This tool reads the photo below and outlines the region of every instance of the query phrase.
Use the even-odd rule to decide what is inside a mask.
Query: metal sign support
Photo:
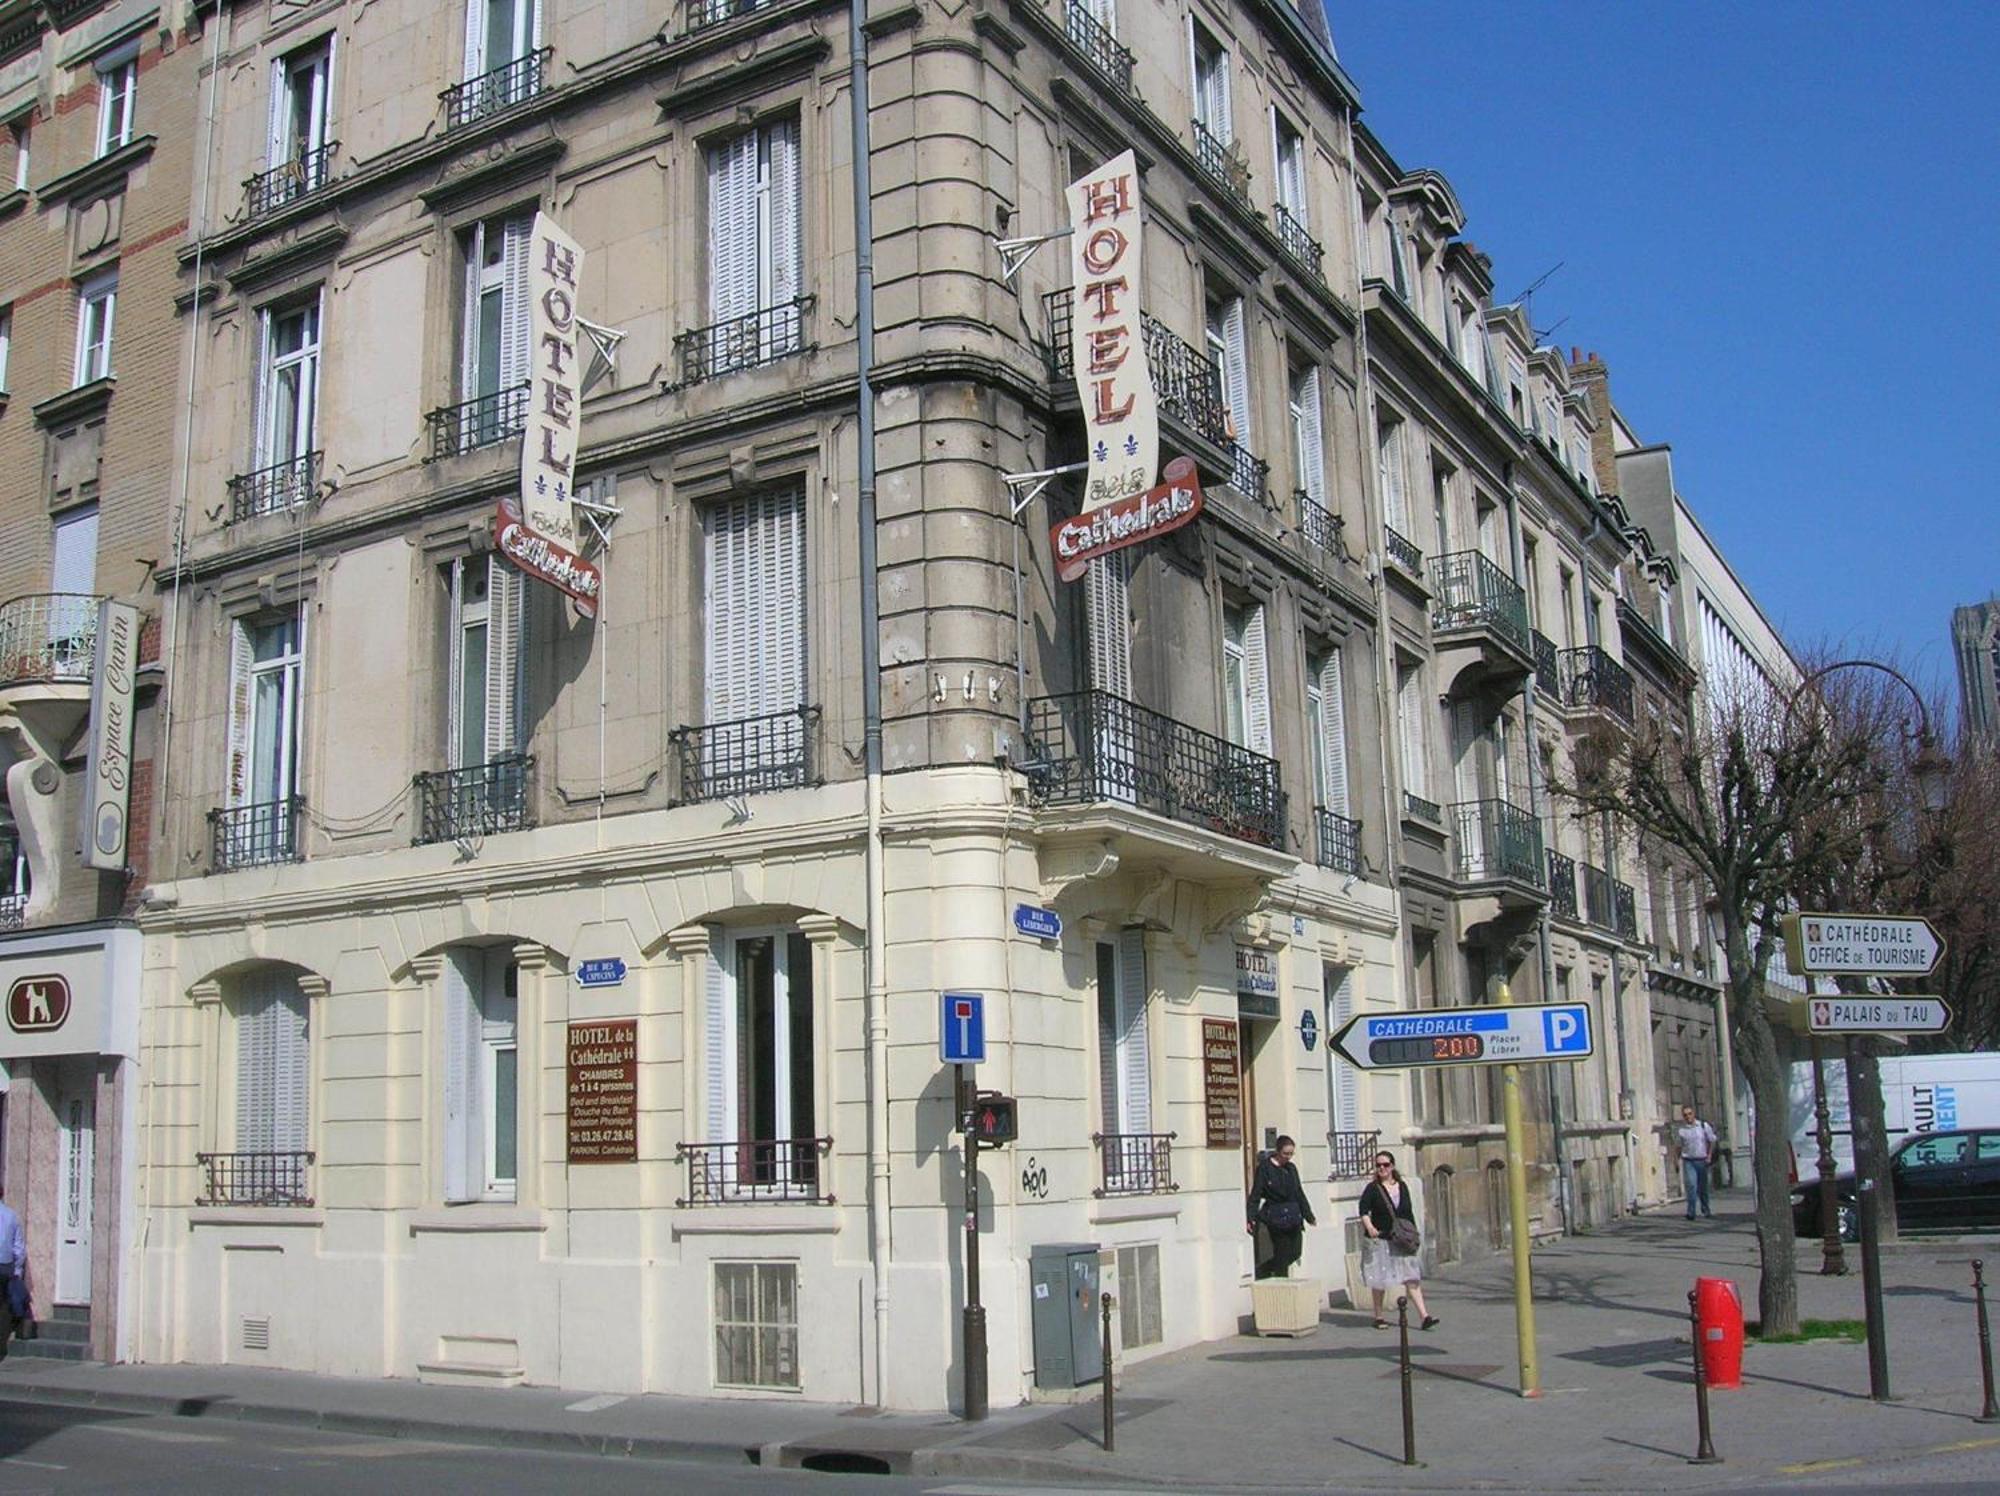
[[[1043,495],[1047,488],[1056,478],[1088,470],[1088,462],[1078,462],[1041,470],[1000,475],[1009,492],[1010,516],[1017,520],[1027,507]]]
[[[1021,269],[1042,245],[1072,236],[1073,229],[1067,227],[1045,234],[996,240],[996,249],[1001,259],[1004,279],[1011,282]]]
[[[617,350],[628,334],[624,330],[605,327],[578,316],[575,320],[591,345],[592,353],[591,360],[579,387],[579,398],[587,394],[594,385],[606,375],[617,371]]]

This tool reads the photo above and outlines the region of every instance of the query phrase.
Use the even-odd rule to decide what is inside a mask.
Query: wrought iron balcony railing
[[[803,706],[774,714],[710,724],[681,726],[668,734],[678,760],[679,790],[675,804],[689,804],[736,796],[818,785],[819,707]]]
[[[26,892],[0,894],[0,931],[14,931],[24,927],[28,896]]]
[[[834,1204],[834,1196],[825,1188],[827,1171],[823,1163],[833,1149],[831,1136],[765,1140],[679,1143],[677,1159],[686,1165],[685,1195],[674,1201],[681,1208],[779,1202],[785,1203]]]
[[[310,1170],[316,1157],[311,1151],[267,1151],[263,1152],[197,1153],[196,1160],[204,1175],[202,1191],[196,1201],[196,1206],[261,1206],[310,1207],[315,1203],[310,1188]]]
[[[1178,1192],[1172,1173],[1172,1145],[1177,1133],[1142,1133],[1092,1134],[1092,1142],[1099,1149],[1102,1183],[1092,1191],[1096,1197],[1153,1195]]]
[[[1503,800],[1491,799],[1456,803],[1452,807],[1459,877],[1469,880],[1505,878],[1543,888],[1547,873],[1540,825],[1532,813]]]
[[[553,54],[553,47],[543,47],[472,79],[463,82],[441,92],[447,131],[461,128],[506,111],[541,94],[546,86],[547,66]]]
[[[296,797],[209,811],[211,831],[211,870],[218,873],[265,865],[297,861],[301,852],[299,829],[305,802],[303,797]]]
[[[1331,555],[1338,555],[1341,550],[1344,521],[1315,500],[1305,489],[1298,489],[1294,495],[1300,517],[1300,530],[1307,543]]]
[[[333,141],[300,152],[291,158],[245,181],[245,212],[248,219],[255,220],[326,186],[331,179],[333,161],[340,143]]]
[[[1432,625],[1438,632],[1482,628],[1492,630],[1527,654],[1531,648],[1524,590],[1497,564],[1477,550],[1441,554],[1433,562],[1433,575],[1437,589],[1432,608]]]
[[[1374,1156],[1380,1151],[1380,1130],[1330,1132],[1326,1135],[1330,1153],[1329,1181],[1372,1178]]]
[[[1067,0],[1065,7],[1065,31],[1069,42],[1091,66],[1125,95],[1134,96],[1134,54],[1118,42],[1109,29],[1078,0]]]
[[[753,12],[764,7],[771,0],[688,0],[686,15],[686,30],[692,33]]]
[[[1634,688],[1632,677],[1625,667],[1599,646],[1592,645],[1563,651],[1563,662],[1568,681],[1567,704],[1573,708],[1602,710],[1629,727],[1633,720]]]
[[[1261,504],[1267,500],[1267,482],[1270,464],[1256,456],[1239,442],[1229,443],[1231,463],[1229,481],[1243,496]]]
[[[1551,847],[1548,851],[1548,885],[1551,897],[1551,910],[1555,916],[1572,920],[1578,919],[1577,862]]]
[[[675,335],[674,347],[681,373],[677,388],[690,387],[734,372],[754,368],[806,352],[805,325],[813,297],[801,296],[780,304]]]
[[[1414,543],[1394,529],[1384,525],[1384,545],[1387,558],[1414,576],[1422,576],[1423,552]]]
[[[1564,700],[1560,654],[1554,641],[1537,630],[1531,630],[1531,641],[1537,688],[1559,704]]]
[[[416,844],[464,840],[526,829],[535,824],[530,789],[534,759],[518,753],[474,766],[417,774],[413,780],[420,806]]]
[[[1250,173],[1234,142],[1225,142],[1202,120],[1196,119],[1190,122],[1196,160],[1206,174],[1220,186],[1242,207],[1250,208]]]
[[[1358,876],[1362,872],[1360,842],[1361,823],[1322,807],[1315,807],[1317,838],[1317,866]]]
[[[258,516],[285,511],[311,501],[318,489],[322,453],[315,451],[229,479],[229,524],[239,523]]]
[[[1630,884],[1614,879],[1612,883],[1614,922],[1613,928],[1622,938],[1636,943],[1638,939],[1638,927],[1636,915],[1636,892]]]
[[[1582,866],[1581,877],[1585,918],[1589,924],[1607,930],[1614,928],[1614,910],[1611,878],[1604,870],[1586,863]]]
[[[1404,794],[1404,806],[1406,815],[1423,820],[1437,826],[1442,827],[1444,819],[1441,805],[1406,790]]]
[[[1090,690],[1032,700],[1029,721],[1031,763],[1022,765],[1036,799],[1043,804],[1125,803],[1165,817],[1273,848],[1284,846],[1285,802],[1277,761],[1104,691]]]
[[[52,593],[20,596],[0,605],[0,687],[30,684],[89,683],[92,678],[100,598],[85,594]]]
[[[431,411],[426,416],[430,438],[429,461],[437,461],[511,439],[523,432],[531,385],[525,383]]]
[[[1285,253],[1316,282],[1325,285],[1322,245],[1310,236],[1303,222],[1281,203],[1274,205],[1274,221],[1279,242]]]

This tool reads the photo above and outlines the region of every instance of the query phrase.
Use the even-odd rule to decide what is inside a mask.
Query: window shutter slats
[[[525,604],[524,574],[496,555],[489,555],[485,725],[485,763],[514,753],[520,744],[518,705],[522,651],[522,621]]]
[[[1320,375],[1317,367],[1306,371],[1299,391],[1302,486],[1313,501],[1324,507],[1326,503],[1325,462]]]
[[[252,705],[252,649],[248,626],[240,620],[231,622],[230,671],[228,689],[226,800],[228,806],[235,807],[249,802]]]
[[[485,224],[475,224],[465,235],[465,281],[460,344],[460,397],[470,400],[479,394],[480,318],[480,285],[487,229]]]
[[[476,1166],[483,1142],[477,1092],[478,1076],[474,1061],[474,1031],[477,1015],[471,983],[473,979],[466,968],[469,953],[456,950],[448,952],[442,970],[442,1017],[445,1043],[444,1128],[444,1197],[449,1203],[474,1199],[480,1191],[474,1177],[481,1172]]]
[[[1250,405],[1247,368],[1246,329],[1244,304],[1241,296],[1231,296],[1224,311],[1223,332],[1224,373],[1227,402],[1237,442],[1247,447],[1252,445]]]
[[[1353,1065],[1339,1054],[1334,1045],[1328,1043],[1326,1051],[1333,1074],[1333,1105],[1335,1130],[1342,1132],[1354,1132],[1360,1129],[1358,1074]],[[1345,967],[1333,984],[1327,1032],[1334,1033],[1354,1016],[1353,970]]]
[[[1405,486],[1402,427],[1399,422],[1384,426],[1379,434],[1378,447],[1379,486],[1381,490],[1385,523],[1391,528],[1407,536],[1409,529]]]
[[[1270,756],[1272,745],[1268,659],[1266,645],[1266,610],[1260,605],[1249,609],[1244,633],[1245,679],[1245,727],[1248,747],[1255,753]]]
[[[1122,1132],[1143,1133],[1151,1130],[1149,1039],[1147,1021],[1147,985],[1143,927],[1129,927],[1120,931],[1117,963],[1120,1027],[1118,1047],[1123,1109]]]
[[[486,44],[485,23],[488,6],[486,0],[466,0],[463,78],[469,80],[481,76],[486,70]]]
[[[767,197],[769,210],[768,257],[769,306],[780,306],[799,297],[802,281],[802,253],[800,199],[800,128],[798,120],[783,120],[766,126],[768,164]]]
[[[1126,700],[1132,699],[1132,677],[1129,598],[1129,560],[1122,552],[1091,560],[1088,573],[1088,636],[1092,687]]]
[[[705,962],[704,1085],[706,1093],[707,1142],[717,1143],[735,1140],[732,1124],[730,1053],[733,1012],[723,962],[728,950],[725,936],[715,935]]]
[[[710,223],[710,321],[721,322],[757,311],[758,231],[757,217],[758,133],[751,129],[711,149],[708,160]]]
[[[504,257],[499,374],[500,389],[507,390],[528,381],[531,365],[529,299],[529,260],[532,236],[532,217],[524,216],[508,220],[504,225]]]
[[[1322,759],[1325,771],[1324,808],[1344,817],[1349,814],[1349,790],[1341,652],[1335,649],[1325,658],[1319,670],[1318,683],[1321,700]]]
[[[279,58],[272,63],[270,103],[267,134],[268,166],[275,169],[290,158],[292,143],[289,139],[290,92],[289,66],[285,59]]]

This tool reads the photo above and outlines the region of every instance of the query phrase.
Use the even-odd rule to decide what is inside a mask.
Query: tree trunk
[[[1733,1026],[1736,1032],[1736,1058],[1750,1084],[1753,1107],[1753,1175],[1760,1256],[1759,1316],[1763,1336],[1796,1334],[1799,1327],[1794,1235],[1790,1208],[1789,1081],[1763,1004],[1761,975],[1756,971],[1747,931],[1724,912],[1724,943],[1730,974]]]
[[[1894,1242],[1899,1239],[1879,1065],[1871,1039],[1849,1040],[1846,1059],[1846,1075],[1854,1150],[1857,1190],[1863,1177],[1873,1177],[1877,1199],[1877,1241]]]

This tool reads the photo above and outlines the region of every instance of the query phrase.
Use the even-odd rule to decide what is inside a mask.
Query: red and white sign
[[[1070,211],[1073,294],[1070,336],[1072,364],[1086,423],[1088,470],[1082,507],[1086,513],[1151,488],[1159,459],[1157,402],[1144,345],[1140,305],[1142,282],[1140,192],[1135,155],[1129,149],[1067,187],[1066,194]]]
[[[510,562],[528,575],[567,592],[580,615],[594,619],[602,578],[598,568],[565,548],[536,533],[524,523],[514,498],[504,494],[499,504],[495,528],[496,546]]]
[[[71,997],[67,980],[59,974],[45,973],[18,978],[9,988],[6,1004],[8,1026],[15,1032],[23,1034],[49,1032],[61,1028],[70,1013]]]
[[[1202,510],[1203,498],[1194,462],[1183,455],[1167,463],[1166,483],[1054,524],[1050,531],[1057,578],[1072,582],[1085,574],[1092,559],[1171,532],[1193,520]]]

